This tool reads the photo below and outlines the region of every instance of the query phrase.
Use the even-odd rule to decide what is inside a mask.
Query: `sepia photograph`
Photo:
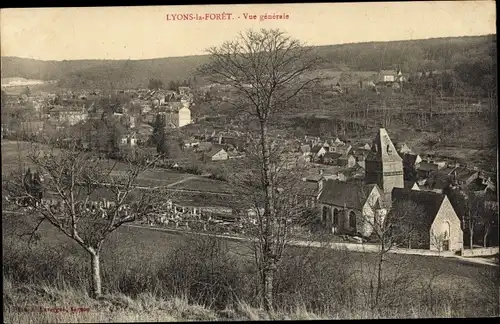
[[[3,315],[4,323],[75,323],[452,318],[487,318],[500,316],[496,1],[444,1],[183,5],[146,6],[0,8]]]

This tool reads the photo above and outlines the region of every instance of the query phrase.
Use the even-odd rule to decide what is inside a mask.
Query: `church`
[[[365,181],[349,182],[322,179],[317,201],[321,221],[326,227],[331,228],[333,233],[357,235],[369,238],[373,231],[373,224],[376,219],[383,219],[391,210],[391,206],[401,201],[410,201],[417,206],[422,215],[418,215],[421,221],[417,229],[425,238],[422,248],[442,251],[446,250],[453,251],[461,250],[463,246],[463,233],[460,220],[446,195],[434,192],[419,190],[405,185],[403,170],[403,162],[385,128],[380,128],[374,138],[370,152],[365,160]]]

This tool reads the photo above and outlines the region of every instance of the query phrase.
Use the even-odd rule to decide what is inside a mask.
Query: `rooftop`
[[[334,180],[329,180],[324,184],[324,188],[319,198],[319,202],[332,205],[355,209],[361,209],[366,201],[373,188],[379,188],[374,184],[365,185],[360,182],[342,182]]]

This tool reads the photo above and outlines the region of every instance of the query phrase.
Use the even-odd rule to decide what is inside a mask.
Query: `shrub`
[[[239,289],[242,285],[243,280],[236,262],[229,254],[229,250],[227,246],[227,242],[215,237],[194,237],[176,249],[173,254],[169,256],[163,268],[159,271],[158,276],[163,286],[163,290],[179,295],[183,295],[187,296],[190,302],[201,304],[218,309],[222,309],[236,302],[238,297],[242,293]]]

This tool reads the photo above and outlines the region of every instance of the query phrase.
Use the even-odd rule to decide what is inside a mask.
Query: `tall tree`
[[[282,246],[276,242],[276,232],[281,223],[277,220],[276,209],[276,185],[271,162],[270,125],[279,117],[279,113],[283,111],[303,89],[313,84],[316,79],[306,74],[318,66],[318,59],[311,53],[311,49],[303,46],[301,42],[290,37],[278,30],[262,30],[258,31],[248,31],[240,34],[236,40],[224,42],[221,46],[208,49],[211,62],[201,68],[201,72],[213,80],[212,82],[231,87],[234,91],[236,99],[232,102],[241,113],[258,122],[259,134],[258,140],[259,146],[260,181],[264,199],[264,203],[261,228],[258,235],[262,246],[260,250],[262,263],[262,294],[264,306],[267,311],[273,311],[273,296],[274,278],[276,270],[282,255]]]
[[[29,171],[23,175],[23,171],[13,173],[4,185],[8,201],[22,212],[26,212],[26,217],[34,217],[36,224],[30,234],[34,236],[43,222],[47,222],[79,245],[90,256],[91,270],[90,276],[92,284],[91,295],[97,299],[102,293],[102,284],[100,267],[102,246],[111,233],[123,225],[142,218],[151,212],[152,206],[160,206],[164,201],[165,194],[155,194],[151,191],[141,191],[137,188],[139,175],[151,167],[155,163],[142,153],[123,157],[127,169],[116,170],[117,163],[90,152],[81,152],[74,143],[64,149],[48,149],[33,145],[28,154],[29,161],[38,170],[33,174]]]

